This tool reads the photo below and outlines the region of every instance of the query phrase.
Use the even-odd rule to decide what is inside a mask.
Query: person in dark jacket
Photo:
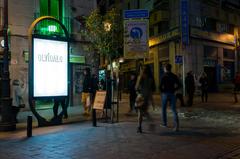
[[[179,129],[179,123],[178,114],[176,108],[176,100],[175,91],[179,89],[180,88],[180,84],[179,80],[177,76],[171,72],[171,64],[167,64],[165,67],[165,72],[161,80],[160,87],[160,88],[162,95],[162,118],[163,122],[162,126],[167,127],[167,113],[166,115],[167,102],[169,99],[174,118],[174,131],[178,131]]]
[[[207,76],[205,72],[203,72],[199,80],[199,81],[201,85],[201,89],[202,95],[201,93],[202,102],[204,102],[204,98],[206,103],[208,99],[208,80]]]
[[[192,73],[192,71],[189,71],[187,74],[186,79],[185,77],[185,82],[186,92],[188,96],[187,106],[192,106],[193,104],[193,99],[195,90],[195,86],[194,77]]]
[[[129,113],[131,113],[134,108],[134,106],[137,94],[136,93],[135,87],[136,83],[136,77],[133,73],[130,78],[130,80],[128,84],[129,97],[129,101],[130,105]]]
[[[92,80],[91,79],[90,68],[85,68],[84,73],[83,87],[82,96],[82,102],[84,109],[84,115],[89,115],[90,113],[90,95],[92,88],[91,89],[92,82],[91,82]]]

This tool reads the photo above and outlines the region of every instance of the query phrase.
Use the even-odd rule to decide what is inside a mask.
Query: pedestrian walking
[[[90,115],[90,107],[91,103],[90,98],[91,88],[92,90],[91,86],[92,88],[91,84],[92,85],[91,79],[90,68],[85,68],[84,73],[83,87],[82,96],[81,102],[82,102],[84,108],[84,112],[83,115]]]
[[[193,104],[193,100],[195,89],[195,84],[194,77],[192,71],[189,71],[187,74],[186,79],[185,77],[185,82],[186,92],[188,96],[187,106],[192,106]]]
[[[137,131],[138,133],[142,133],[142,126],[143,116],[144,116],[148,118],[148,120],[151,120],[151,117],[149,113],[148,112],[149,101],[151,96],[154,89],[154,84],[153,75],[151,71],[150,67],[146,66],[143,70],[143,72],[140,68],[140,72],[136,85],[136,90],[138,91],[138,95],[136,101],[136,107],[138,110],[138,126]]]
[[[233,81],[234,85],[234,96],[235,102],[238,102],[237,94],[240,90],[240,72],[236,72],[236,73],[235,77]]]
[[[26,107],[25,106],[23,99],[23,93],[25,89],[24,84],[21,84],[19,80],[18,79],[14,79],[16,80],[13,80],[12,85],[11,98],[12,96],[12,105],[13,119],[17,124],[18,122],[17,116],[20,110],[20,108]]]
[[[133,111],[135,103],[136,97],[137,96],[135,88],[136,82],[136,77],[133,73],[130,78],[130,80],[128,84],[129,97],[129,101],[130,105],[129,112],[130,113]]]
[[[179,72],[178,77],[180,85],[180,87],[176,92],[176,101],[178,99],[180,102],[180,106],[183,107],[185,106],[184,102],[183,93],[183,86],[182,83],[183,83],[182,79],[183,81],[182,76]]]
[[[162,94],[162,126],[167,127],[167,112],[166,114],[167,103],[168,99],[170,102],[171,109],[173,113],[174,119],[174,131],[178,131],[179,129],[179,123],[178,114],[176,108],[176,98],[175,93],[180,87],[180,83],[178,78],[175,74],[171,72],[171,68],[172,68],[171,64],[167,64],[165,67],[165,72],[161,80],[160,86],[160,90]]]
[[[201,91],[201,97],[203,103],[205,98],[205,102],[207,102],[208,98],[208,80],[207,76],[205,72],[203,72],[200,77],[199,82],[201,86],[200,85]]]

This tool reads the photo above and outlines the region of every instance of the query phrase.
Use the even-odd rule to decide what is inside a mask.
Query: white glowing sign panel
[[[33,97],[40,97],[63,96],[67,96],[68,94],[68,43],[63,41],[50,40],[44,39],[34,38],[33,41],[33,93]]]

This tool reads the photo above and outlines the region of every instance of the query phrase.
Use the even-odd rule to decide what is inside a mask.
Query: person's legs
[[[58,112],[59,102],[60,101],[54,100],[54,104],[53,109],[54,117],[55,119],[58,115]]]
[[[237,93],[237,88],[235,84],[234,91],[234,98],[235,102],[238,102]]]
[[[64,118],[68,118],[67,107],[67,102],[66,104],[65,99],[62,99],[61,101],[62,111]]]
[[[194,92],[190,92],[192,93],[189,93],[189,106],[192,106],[193,104],[193,100]]]
[[[91,104],[90,93],[86,93],[86,103],[85,101],[86,105],[85,104],[87,115],[90,115],[91,108]]]
[[[162,93],[162,120],[163,124],[162,122],[163,126],[167,126],[167,117],[166,113],[167,103],[168,95],[166,93]]]
[[[17,116],[18,112],[19,114],[20,108],[19,107],[13,106],[12,105],[13,118],[13,120],[17,123],[18,123]]]
[[[185,106],[183,96],[183,94],[180,94],[179,100],[180,98],[181,106],[184,107]]]
[[[87,93],[83,92],[82,93],[82,100],[81,101],[83,105],[84,110],[84,114],[88,113],[87,112],[86,102],[87,98]]]
[[[208,91],[206,89],[204,93],[205,95],[205,102],[209,101],[208,100]]]
[[[178,131],[179,127],[179,123],[178,114],[176,108],[176,98],[174,94],[170,94],[172,95],[169,95],[171,108],[173,113],[174,121],[174,127],[175,131]]]
[[[155,105],[153,97],[153,94],[151,94],[149,98],[150,99],[149,101],[151,104],[154,111],[155,109]]]
[[[185,106],[183,96],[183,94],[179,93],[177,93],[176,96],[176,103],[178,98],[180,102],[180,106],[183,107]]]
[[[189,91],[187,94],[187,99],[188,97],[187,102],[187,106],[191,106],[191,100],[190,102],[191,99],[191,95]]]
[[[204,101],[205,92],[203,88],[201,91],[201,97],[203,103]]]
[[[137,131],[138,133],[142,133],[142,126],[143,116],[143,112],[142,108],[139,108],[138,111],[138,127]]]
[[[135,102],[134,95],[130,93],[130,107],[129,112],[131,112],[133,110]]]

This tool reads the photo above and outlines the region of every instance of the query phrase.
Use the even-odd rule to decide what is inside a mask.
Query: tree
[[[119,55],[119,49],[122,48],[123,44],[123,34],[122,32],[123,28],[122,19],[117,9],[114,8],[110,10],[104,15],[101,15],[99,10],[94,10],[86,19],[86,27],[83,32],[83,33],[91,42],[91,49],[97,50],[98,53],[107,57],[109,63],[112,64],[112,59],[117,58]]]
[[[111,79],[113,79],[113,66],[112,61],[113,59],[118,57],[119,55],[119,50],[122,48],[123,44],[123,28],[122,19],[118,11],[114,8],[106,12],[106,14],[102,15],[99,10],[94,10],[86,19],[86,27],[84,33],[86,37],[90,40],[92,45],[91,44],[92,49],[97,50],[97,51],[100,55],[104,56],[108,59],[108,63],[110,63],[111,73]],[[114,92],[113,82],[111,82],[111,102],[113,98],[113,90]],[[113,113],[113,109],[112,108],[112,113]],[[113,114],[110,115],[113,117]]]

